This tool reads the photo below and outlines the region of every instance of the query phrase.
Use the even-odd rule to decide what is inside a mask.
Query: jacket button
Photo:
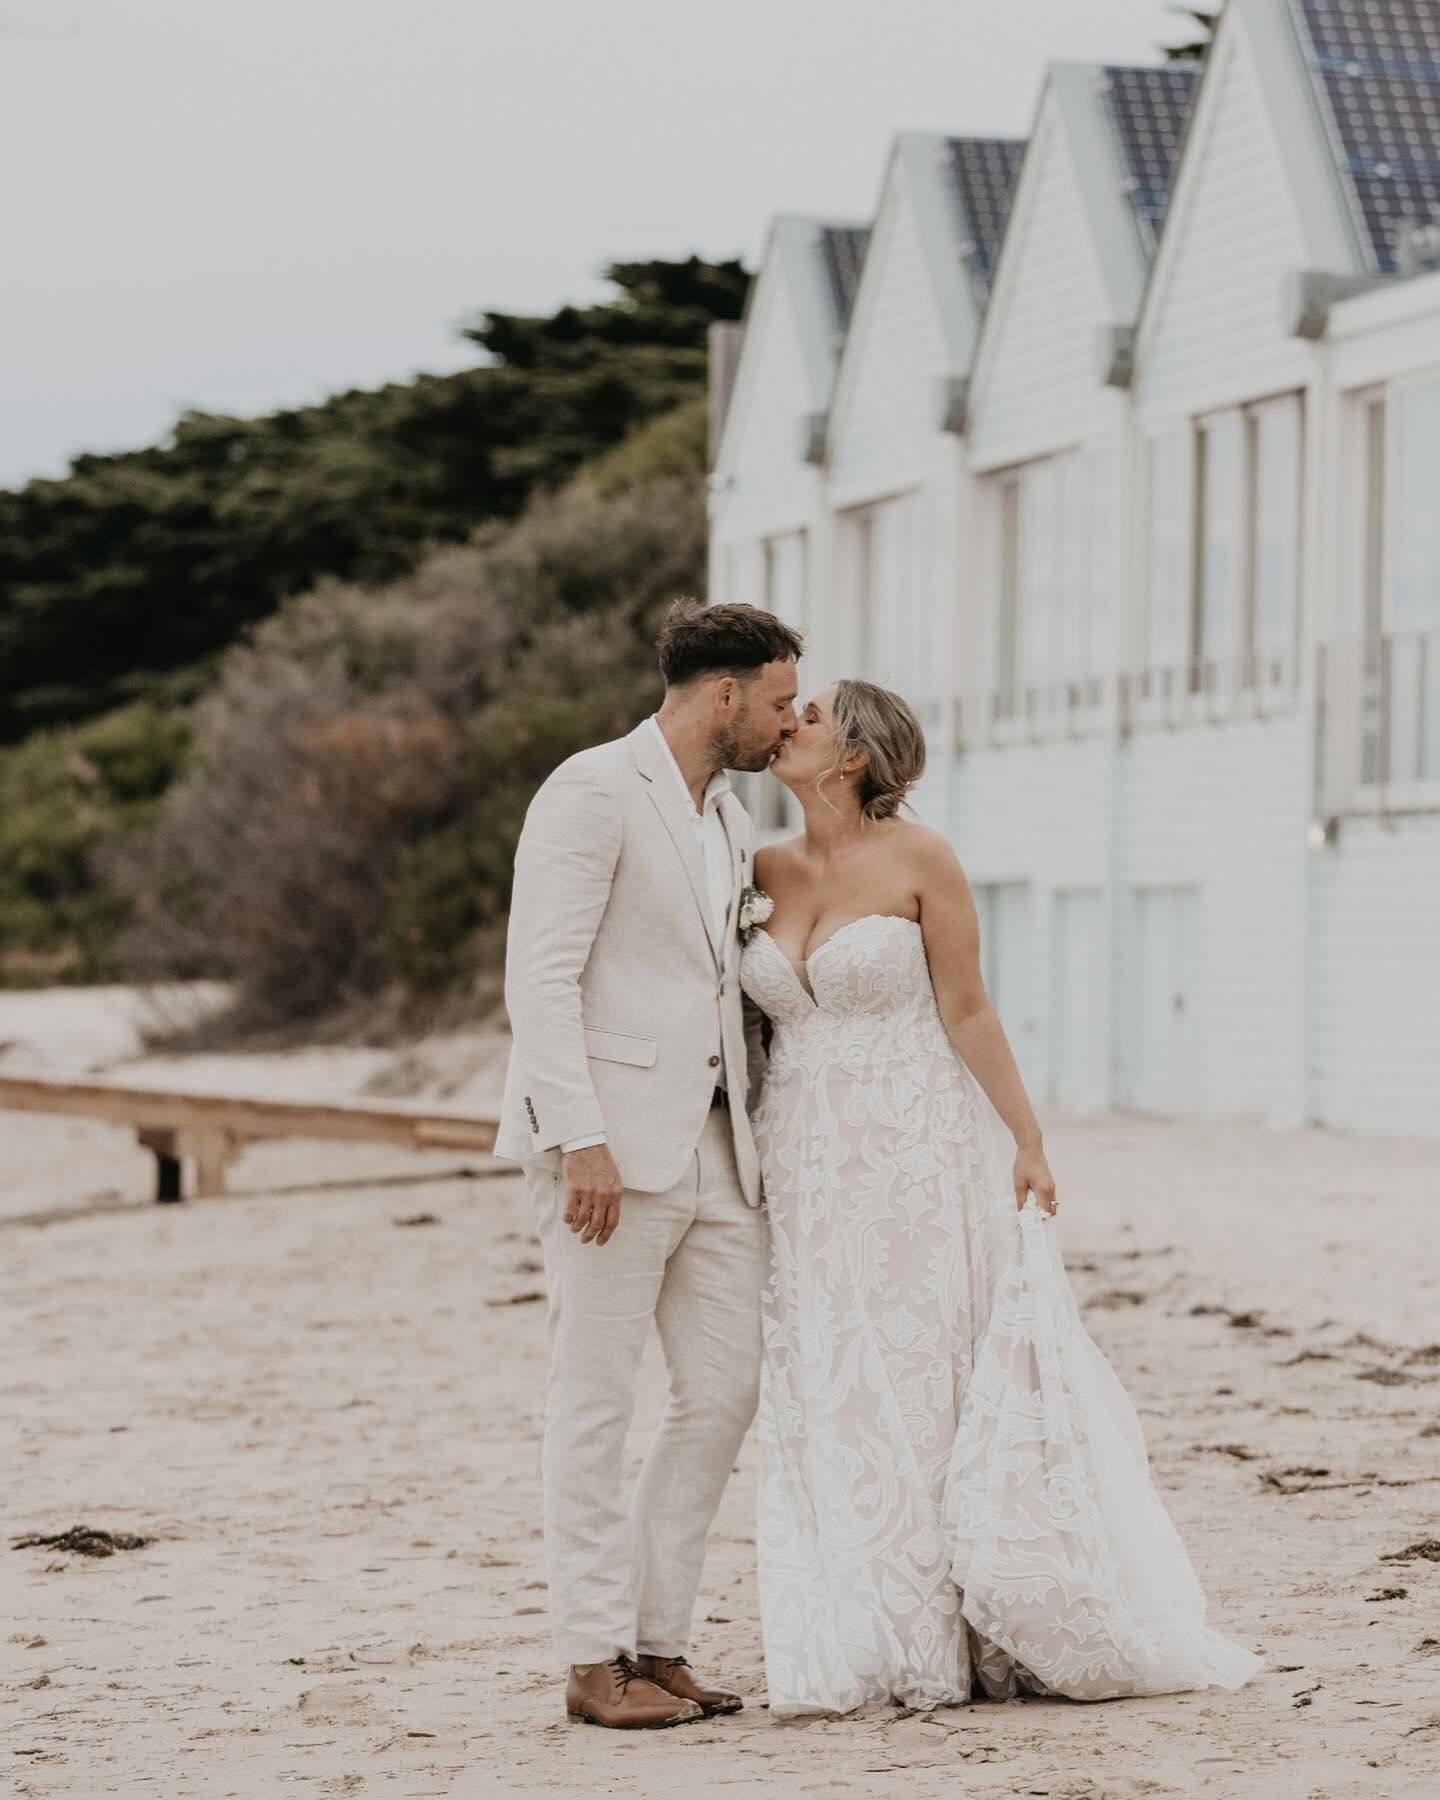
[[[720,1066],[721,1059],[719,1055],[712,1054],[708,1060],[709,1066],[713,1068]]]

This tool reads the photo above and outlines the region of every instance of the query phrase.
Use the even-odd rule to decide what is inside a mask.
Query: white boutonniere
[[[742,945],[746,944],[755,927],[766,922],[773,912],[774,902],[768,894],[754,885],[747,885],[742,889],[737,919],[737,934]]]

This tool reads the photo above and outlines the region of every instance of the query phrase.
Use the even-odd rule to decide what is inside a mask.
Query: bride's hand
[[[1055,1182],[1042,1149],[1038,1145],[1022,1146],[1017,1151],[1013,1167],[1013,1180],[1017,1209],[1023,1208],[1030,1193],[1034,1193],[1042,1211],[1053,1215],[1058,1204]]]

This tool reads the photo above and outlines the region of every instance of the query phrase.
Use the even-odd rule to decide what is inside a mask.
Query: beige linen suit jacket
[[[750,1205],[761,1203],[760,1171],[745,1102],[759,1076],[759,1015],[742,1001],[736,916],[740,889],[753,879],[753,821],[733,793],[718,800],[731,855],[732,903],[724,941],[717,941],[700,842],[680,788],[648,721],[624,738],[578,753],[556,769],[531,801],[517,849],[506,955],[505,997],[513,1038],[495,1154],[515,1161],[558,1152],[562,1143],[603,1131],[626,1189],[662,1193],[680,1182],[700,1139],[715,1087],[723,1077],[734,1102],[728,1111],[741,1187]]]

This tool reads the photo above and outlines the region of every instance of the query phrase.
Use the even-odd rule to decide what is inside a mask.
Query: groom
[[[747,1117],[747,1039],[738,975],[737,901],[753,877],[752,824],[723,771],[762,771],[793,730],[799,636],[763,610],[682,600],[670,607],[657,644],[666,689],[661,709],[624,738],[575,754],[552,773],[531,802],[516,855],[504,992],[514,1038],[495,1153],[523,1162],[545,1257],[551,1356],[543,1457],[545,1543],[552,1627],[570,1715],[609,1727],[658,1727],[741,1708],[740,1696],[704,1682],[685,1660],[707,1533],[757,1403],[763,1250],[759,1164]],[[654,1322],[671,1376],[668,1407],[645,1461],[632,1513],[622,1494],[622,1455],[641,1353]]]

